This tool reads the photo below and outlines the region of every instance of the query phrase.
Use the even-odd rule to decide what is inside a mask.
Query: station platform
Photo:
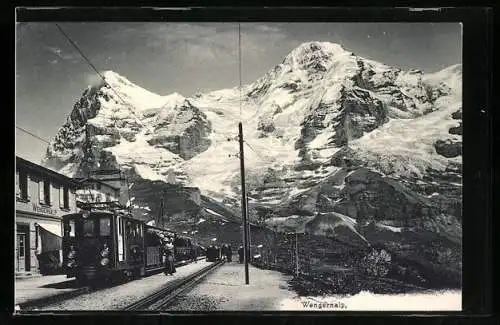
[[[75,278],[67,278],[66,275],[36,275],[32,276],[16,277],[14,286],[15,298],[15,305],[24,304],[30,301],[46,298],[51,296],[69,293],[78,289],[75,284]]]

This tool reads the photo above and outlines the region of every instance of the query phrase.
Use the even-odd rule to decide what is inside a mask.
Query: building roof
[[[119,190],[122,188],[114,186],[108,183],[107,183],[105,179],[103,180],[92,178],[77,178],[74,180],[80,183],[80,184],[89,183],[99,183],[115,190]]]
[[[76,187],[79,185],[75,180],[71,178],[64,175],[42,166],[29,161],[20,157],[16,155],[16,169],[18,167],[17,166],[21,166],[27,169],[30,169],[42,174],[46,175],[52,178],[55,178],[69,185]]]

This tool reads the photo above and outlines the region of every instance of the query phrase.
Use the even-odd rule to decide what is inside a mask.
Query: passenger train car
[[[104,278],[111,278],[122,275],[130,277],[140,277],[151,271],[164,269],[163,253],[168,243],[173,243],[176,259],[194,256],[193,251],[199,249],[193,245],[190,239],[185,237],[178,237],[176,233],[161,228],[150,226],[126,213],[105,211],[87,211],[79,213],[63,215],[63,260],[67,277],[76,277],[78,282],[87,282]]]

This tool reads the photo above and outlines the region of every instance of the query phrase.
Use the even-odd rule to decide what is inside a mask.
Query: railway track
[[[153,294],[130,305],[124,308],[125,311],[152,310],[162,310],[169,306],[174,300],[177,297],[182,293],[191,289],[201,281],[208,275],[223,264],[225,261],[218,261],[188,276],[171,282],[161,289]]]
[[[108,285],[100,284],[96,286],[85,286],[79,287],[74,290],[39,298],[27,301],[22,303],[16,304],[16,308],[20,311],[25,312],[36,311],[49,305],[58,303],[62,301],[78,297],[79,296],[99,291],[111,287]],[[157,269],[149,270],[146,276],[150,276],[154,274],[160,273],[164,268],[159,268]],[[191,263],[191,261],[180,261],[175,263],[175,267],[180,267]],[[196,260],[201,260],[205,259],[205,257],[200,257]],[[111,286],[123,284],[121,282]],[[75,283],[75,280],[68,280]]]

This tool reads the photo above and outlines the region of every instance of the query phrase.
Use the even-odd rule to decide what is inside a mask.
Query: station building
[[[80,185],[76,193],[76,198],[77,202],[86,203],[118,203],[120,199],[120,187],[113,185],[112,183],[97,179],[76,179]]]
[[[55,267],[61,261],[62,215],[77,212],[76,199],[76,191],[79,185],[75,180],[24,159],[16,155],[16,200],[15,233],[16,237],[15,248],[15,273],[44,273],[43,268]]]

